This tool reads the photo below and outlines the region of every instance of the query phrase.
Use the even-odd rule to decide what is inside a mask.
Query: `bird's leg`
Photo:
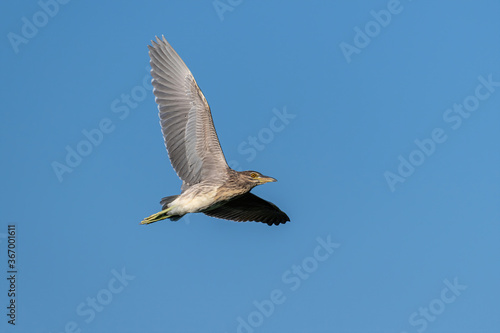
[[[148,224],[159,221],[168,218],[174,215],[167,215],[167,213],[174,207],[170,207],[150,216],[146,218],[141,221],[141,224]]]

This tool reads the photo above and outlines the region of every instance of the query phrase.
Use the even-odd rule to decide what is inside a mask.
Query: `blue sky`
[[[332,2],[280,1],[156,1],[115,3],[41,0],[1,4],[1,97],[0,142],[3,159],[1,176],[0,267],[1,332],[407,332],[499,332],[500,267],[500,154],[500,42],[499,2],[495,1],[338,1]],[[163,143],[149,75],[147,43],[163,33],[191,70],[209,102],[226,159],[239,170],[254,169],[279,180],[252,191],[284,209],[293,221],[277,227],[258,223],[236,223],[194,214],[176,222],[163,221],[144,227],[138,222],[160,209],[160,198],[179,193],[181,183],[171,167]],[[8,325],[7,235],[8,225],[16,225],[16,326]]]

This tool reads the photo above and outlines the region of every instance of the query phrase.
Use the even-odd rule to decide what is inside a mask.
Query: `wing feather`
[[[225,174],[228,166],[222,151],[214,126],[209,106],[189,69],[164,37],[160,38],[156,37],[156,41],[152,41],[152,45],[148,45],[150,57],[153,90],[158,105],[160,122],[165,143],[172,165],[183,182],[183,189],[206,179],[211,179]]]
[[[266,223],[269,225],[277,225],[290,221],[289,217],[274,204],[259,197],[251,193],[246,193],[214,209],[208,210],[204,212],[206,215],[218,218],[241,222],[248,221],[253,221]]]

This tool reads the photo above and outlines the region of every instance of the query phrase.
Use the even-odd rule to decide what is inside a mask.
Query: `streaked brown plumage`
[[[180,57],[165,39],[158,38],[149,46],[151,62],[154,92],[159,111],[160,122],[166,146],[172,165],[182,181],[181,194],[163,198],[161,202],[163,210],[143,220],[142,225],[165,219],[177,220],[187,213],[202,212],[209,216],[236,221],[254,221],[277,225],[289,221],[288,216],[275,205],[248,192],[254,187],[269,182],[276,182],[274,178],[264,176],[256,171],[247,171],[239,172],[229,168],[224,156],[214,127],[209,105],[191,73]]]

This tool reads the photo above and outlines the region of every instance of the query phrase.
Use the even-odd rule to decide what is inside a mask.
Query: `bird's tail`
[[[162,205],[162,209],[166,209],[168,208],[168,204],[175,200],[179,195],[174,195],[172,196],[168,196],[161,199],[160,204]]]
[[[169,218],[175,221],[181,218],[183,216],[173,215],[169,215],[169,211],[174,207],[171,207],[167,206],[179,196],[175,195],[173,196],[164,197],[160,202],[163,210],[146,218],[141,221],[141,224],[148,224]]]

